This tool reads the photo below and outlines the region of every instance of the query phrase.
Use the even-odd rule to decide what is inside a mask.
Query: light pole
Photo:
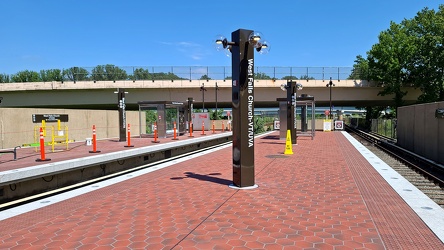
[[[325,84],[327,85],[325,86],[330,88],[330,93],[329,97],[330,96],[329,100],[330,104],[330,111],[329,116],[331,120],[332,118],[332,87],[336,85],[334,83],[333,85],[332,78],[331,76],[330,79],[330,80],[328,84]]]
[[[215,40],[216,46],[216,50],[222,51],[223,50],[231,52],[232,60],[232,105],[233,121],[232,126],[233,150],[232,154],[233,184],[231,187],[242,188],[254,188],[258,186],[255,184],[254,159],[254,50],[260,53],[267,53],[269,50],[269,43],[264,40],[261,33],[250,30],[239,29],[231,33],[231,43],[224,36],[217,36]]]
[[[204,106],[205,102],[204,95],[205,91],[206,91],[208,90],[204,87],[204,83],[203,82],[200,88],[200,91],[202,91],[202,103],[203,107],[202,108],[202,112],[204,112]]]
[[[126,141],[126,113],[125,94],[129,93],[124,91],[126,90],[122,88],[121,88],[118,88],[116,92],[118,99],[118,103],[117,108],[118,106],[119,122],[119,141]]]
[[[194,101],[192,97],[188,97],[187,104],[188,102],[187,113],[188,111],[187,124],[191,127],[188,127],[189,130],[187,131],[190,131],[192,125],[192,121],[193,105],[193,101]]]
[[[218,98],[217,92],[219,89],[216,81],[215,86],[215,103],[216,101],[215,107],[216,111],[215,112],[215,118],[218,118],[218,114],[217,101],[218,103],[217,96]]]
[[[288,81],[286,85],[282,83],[281,88],[282,90],[287,92],[287,130],[290,130],[292,144],[297,144],[297,92],[298,90],[302,90],[303,86],[302,84],[294,82],[291,80],[289,81]]]

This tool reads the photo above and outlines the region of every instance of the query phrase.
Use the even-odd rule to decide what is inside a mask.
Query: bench
[[[13,153],[14,155],[14,160],[18,159],[17,158],[17,148],[22,148],[19,146],[15,146],[17,147],[13,147],[15,148],[11,150],[0,150],[0,154],[5,153]]]

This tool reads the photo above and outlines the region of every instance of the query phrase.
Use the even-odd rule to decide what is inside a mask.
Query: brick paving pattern
[[[231,147],[163,169],[28,213],[5,220],[0,222],[0,248],[5,249],[159,249],[443,249],[443,244],[412,211],[404,202],[351,145],[340,132],[318,132],[314,140],[307,138],[298,139],[298,145],[293,146],[294,155],[283,155],[286,141],[280,141],[276,133],[255,140],[255,168],[257,189],[239,190],[227,187],[232,182]]]

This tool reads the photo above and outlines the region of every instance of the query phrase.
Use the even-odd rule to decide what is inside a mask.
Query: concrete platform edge
[[[231,136],[233,132],[223,133],[224,134],[211,135],[207,137],[202,137],[194,138],[182,141],[176,141],[164,144],[153,145],[139,148],[136,148],[90,156],[63,161],[59,162],[55,162],[18,169],[11,170],[0,172],[0,184],[5,184],[16,181],[30,178],[34,178],[37,176],[41,176],[75,169],[116,160],[117,159],[123,159],[149,153],[161,151],[180,146],[186,146],[188,145],[206,141],[210,139],[216,139]]]

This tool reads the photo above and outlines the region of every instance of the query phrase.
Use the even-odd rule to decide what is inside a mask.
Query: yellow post
[[[44,120],[42,120],[42,126],[41,126],[43,130],[43,136],[46,137],[46,121]]]
[[[57,121],[57,129],[58,127],[57,131],[60,131],[61,129],[61,123],[59,118]]]
[[[293,154],[292,147],[291,134],[290,130],[287,130],[286,143],[285,150],[284,154]]]

